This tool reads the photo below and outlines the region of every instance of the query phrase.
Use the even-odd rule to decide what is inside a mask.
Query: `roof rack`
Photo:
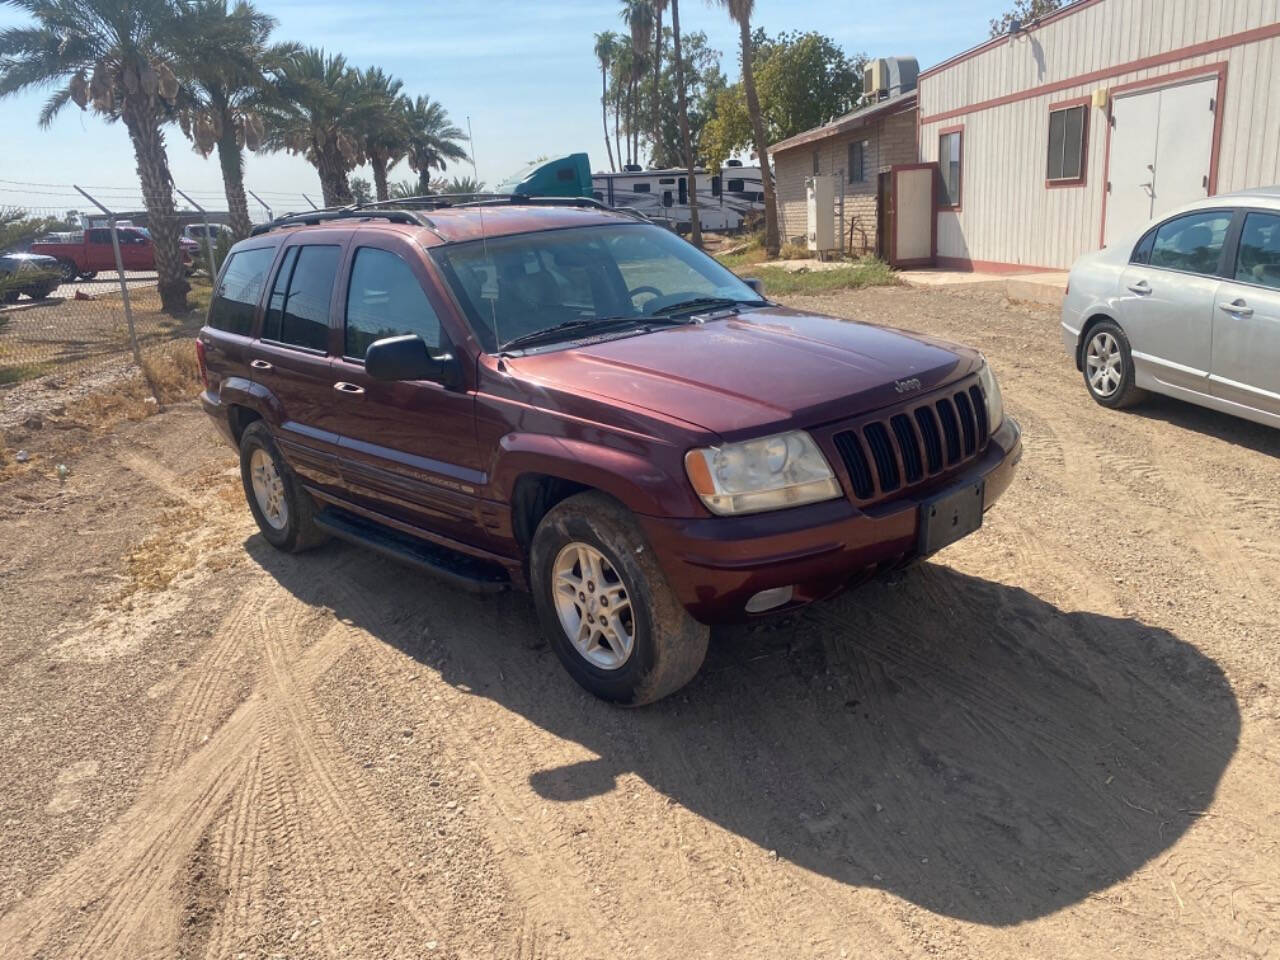
[[[423,226],[430,226],[429,222],[408,210],[372,210],[361,207],[347,207],[343,208],[318,210],[302,213],[286,214],[271,221],[254,227],[251,232],[251,237],[289,226],[315,225],[338,220],[380,218],[395,223]]]
[[[484,193],[462,194],[433,194],[378,201],[353,206],[344,209],[353,211],[388,208],[409,208],[440,209],[454,207],[529,205],[560,206],[595,209],[622,213],[644,220],[649,220],[633,208],[611,207],[592,197],[578,196],[548,196]]]

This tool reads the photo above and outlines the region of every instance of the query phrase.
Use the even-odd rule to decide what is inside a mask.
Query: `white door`
[[[1143,224],[1173,208],[1208,195],[1217,78],[1209,78],[1158,90],[1117,97],[1113,103],[1107,208],[1106,241],[1107,245],[1137,231]]]

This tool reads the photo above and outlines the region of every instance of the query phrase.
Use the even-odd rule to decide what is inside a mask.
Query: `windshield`
[[[642,223],[620,223],[506,236],[431,249],[463,308],[474,332],[486,351],[492,353],[511,341],[557,326],[570,325],[563,339],[584,335],[583,325],[570,322],[632,317],[638,322],[670,314],[686,301],[710,308],[715,301],[756,305],[766,302],[733,273],[666,229]]]

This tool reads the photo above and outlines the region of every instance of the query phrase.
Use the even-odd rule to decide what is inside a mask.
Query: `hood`
[[[52,270],[57,268],[57,262],[56,258],[40,254],[24,253],[10,253],[0,255],[0,265],[14,272]]]
[[[620,402],[691,423],[730,439],[772,429],[813,426],[881,408],[903,400],[905,393],[925,392],[974,371],[980,358],[978,352],[912,333],[780,307],[770,307],[723,319],[509,360],[509,365],[520,378],[543,386]]]

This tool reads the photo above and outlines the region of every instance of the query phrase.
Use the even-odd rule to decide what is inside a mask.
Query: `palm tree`
[[[424,194],[431,193],[430,179],[432,170],[445,170],[447,160],[460,161],[467,158],[467,153],[459,143],[467,139],[463,131],[451,123],[443,106],[426,96],[418,96],[414,101],[406,103],[409,134],[407,155],[410,168],[419,175],[419,192]]]
[[[46,128],[69,102],[92,109],[110,122],[123,121],[133,146],[155,252],[159,292],[164,310],[172,314],[186,313],[188,285],[184,275],[172,190],[173,186],[162,127],[172,118],[180,83],[169,65],[179,17],[174,0],[5,0],[34,17],[34,25],[0,30],[0,99],[36,87],[55,87],[38,116],[39,125]]]
[[[616,54],[618,37],[612,30],[594,34],[595,45],[593,50],[600,65],[602,82],[601,108],[605,142],[611,170],[617,173],[617,167],[609,137],[607,104],[608,100],[608,78],[611,65]]]
[[[653,154],[651,158],[653,165],[666,165],[665,157],[661,157],[660,152],[662,142],[660,100],[662,51],[663,47],[663,14],[668,4],[668,0],[650,0],[653,9],[654,25],[653,81],[651,111]],[[678,57],[678,45],[676,49]]]
[[[448,182],[441,181],[437,183],[441,194],[458,194],[467,195],[483,193],[485,187],[485,183],[464,175],[463,177],[454,177]]]
[[[615,146],[619,165],[623,167],[632,164],[631,139],[629,129],[625,142],[625,159],[621,130],[625,126],[630,100],[630,81],[633,71],[634,52],[631,46],[625,40],[616,47],[612,67],[611,89],[613,97]]]
[[[414,180],[401,180],[389,185],[389,199],[404,199],[417,196],[421,193],[420,184]]]
[[[750,23],[755,0],[715,0],[728,10],[730,16],[739,26],[741,46],[742,77],[757,155],[760,164],[765,206],[765,249],[770,256],[776,256],[780,249],[780,243],[773,181],[769,166],[764,125],[755,83],[752,57],[751,28]]]
[[[702,243],[695,168],[696,162],[691,145],[683,62],[678,0],[670,0],[672,20],[673,49],[676,71],[677,101],[678,117],[684,163],[687,169],[688,193],[691,222],[690,240],[693,245],[700,248]],[[659,128],[655,127],[655,137],[660,136]]]
[[[215,148],[218,154],[233,234],[238,240],[248,236],[252,228],[244,185],[243,149],[259,150],[266,130],[259,111],[273,85],[274,75],[299,48],[292,44],[268,45],[269,37],[277,22],[273,18],[256,10],[247,0],[239,0],[230,8],[226,0],[196,0],[185,8],[176,56],[184,91],[179,116],[180,127],[199,153],[207,158]]]
[[[287,59],[281,70],[278,88],[279,100],[264,111],[266,122],[265,147],[271,150],[284,150],[304,156],[317,170],[326,207],[352,204],[353,197],[348,180],[349,173],[363,163],[363,144],[356,134],[367,99],[356,71],[348,66],[343,56],[326,54],[322,48],[302,49]]]
[[[405,157],[409,147],[408,98],[401,94],[402,82],[375,67],[364,71],[359,77],[369,103],[360,119],[366,157],[372,169],[377,199],[381,201],[389,199],[388,170]]]
[[[630,30],[632,52],[628,102],[628,129],[635,146],[628,148],[638,164],[639,160],[639,130],[636,121],[636,96],[638,81],[643,76],[647,63],[648,49],[654,26],[654,9],[650,0],[622,0],[621,18]]]

